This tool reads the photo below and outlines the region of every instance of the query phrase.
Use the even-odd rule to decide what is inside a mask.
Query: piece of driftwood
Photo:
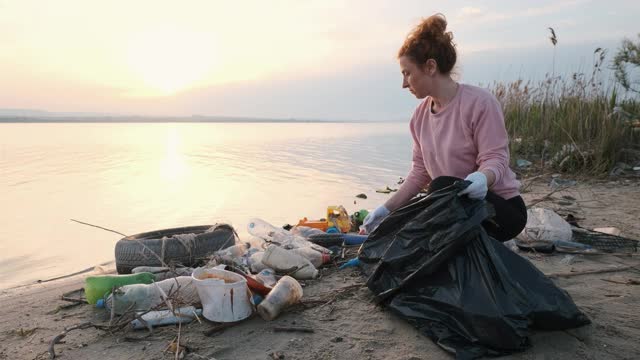
[[[50,359],[55,359],[56,356],[54,346],[58,343],[71,331],[80,329],[84,329],[95,326],[90,322],[85,322],[65,329],[63,332],[54,337],[50,343],[48,351],[50,356]]]
[[[315,330],[311,328],[305,327],[274,327],[273,330],[275,332],[296,332],[313,333],[316,331]]]
[[[550,278],[566,277],[570,277],[582,275],[595,274],[614,272],[619,272],[628,270],[636,268],[633,266],[625,266],[621,267],[602,269],[593,269],[580,271],[570,272],[566,272],[552,273],[546,274],[544,275]]]

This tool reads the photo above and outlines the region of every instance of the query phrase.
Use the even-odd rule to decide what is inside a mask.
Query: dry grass
[[[525,82],[521,80],[509,83],[495,83],[489,88],[502,104],[507,128],[511,139],[512,160],[523,158],[534,162],[537,167],[557,171],[588,175],[600,175],[608,173],[617,162],[622,161],[632,162],[640,159],[630,159],[624,154],[637,153],[640,148],[640,128],[638,122],[640,111],[640,100],[636,97],[621,100],[615,86],[607,86],[601,81],[602,69],[607,53],[599,48],[594,51],[595,63],[592,74],[576,73],[569,77],[548,75],[544,80],[537,82]]]

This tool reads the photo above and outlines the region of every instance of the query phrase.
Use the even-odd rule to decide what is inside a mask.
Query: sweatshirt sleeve
[[[496,178],[494,184],[500,182],[509,168],[509,160],[508,135],[505,127],[504,118],[500,104],[492,95],[482,103],[478,116],[474,117],[473,132],[475,145],[478,151],[476,162],[479,171],[488,170],[494,173]]]
[[[396,194],[385,203],[385,206],[391,211],[392,211],[402,206],[408,201],[416,195],[431,182],[431,178],[426,170],[420,144],[420,138],[419,133],[416,129],[415,124],[416,119],[415,114],[411,121],[410,128],[413,140],[412,166],[404,182]]]

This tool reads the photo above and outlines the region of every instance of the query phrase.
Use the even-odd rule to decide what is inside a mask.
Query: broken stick
[[[572,272],[557,273],[553,273],[545,274],[548,278],[569,277],[591,274],[596,274],[614,272],[619,272],[624,271],[636,268],[632,266],[624,266],[622,267],[610,268],[606,269],[602,269],[588,270]]]

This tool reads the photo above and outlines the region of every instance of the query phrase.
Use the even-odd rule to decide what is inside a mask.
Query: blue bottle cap
[[[335,227],[329,227],[326,232],[326,233],[330,234],[335,233],[340,233],[340,231]]]
[[[105,303],[104,299],[98,299],[96,303],[96,307],[99,308],[103,308],[105,307]]]
[[[263,301],[263,297],[258,294],[254,294],[252,298],[254,305],[258,305]]]

